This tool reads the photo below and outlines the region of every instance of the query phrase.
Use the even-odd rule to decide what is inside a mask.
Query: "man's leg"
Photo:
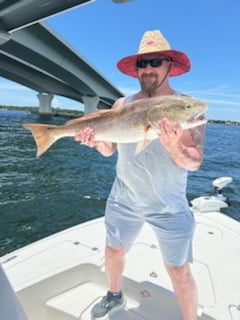
[[[197,314],[198,298],[196,285],[193,277],[191,272],[189,263],[185,263],[184,265],[179,267],[174,267],[166,264],[167,271],[171,279],[173,286],[179,305],[181,309],[184,320],[197,320]]]
[[[107,314],[122,308],[125,304],[125,300],[121,291],[122,275],[125,264],[125,252],[131,248],[143,225],[144,221],[143,217],[139,214],[134,212],[133,208],[129,208],[125,203],[119,203],[110,199],[107,202],[105,213],[106,240],[105,259],[106,273],[108,281],[108,291],[101,301],[94,305],[92,309],[92,318],[95,319],[101,318]]]
[[[125,263],[125,253],[123,247],[119,247],[113,248],[106,246],[105,252],[105,256],[106,262],[105,260],[106,269],[106,273],[108,278],[109,290],[111,292],[119,292],[121,289],[122,274],[124,269]]]
[[[125,301],[121,291],[122,274],[124,269],[125,261],[125,254],[124,250],[121,246],[114,248],[107,246],[105,250],[105,256],[106,272],[108,280],[109,292],[108,290],[107,295],[102,298],[101,301],[96,304],[92,309],[91,313],[93,319],[98,319],[103,317],[112,311],[115,311],[121,308],[125,305]]]

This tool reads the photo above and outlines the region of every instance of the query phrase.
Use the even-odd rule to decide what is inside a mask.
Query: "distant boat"
[[[92,320],[90,313],[92,306],[107,292],[107,283],[104,268],[104,252],[105,232],[103,218],[99,218],[78,225],[48,237],[1,257],[0,261],[10,283],[8,283],[3,271],[0,275],[0,304],[1,320],[25,320],[24,312],[29,320]],[[222,177],[212,181],[217,193],[213,196],[206,196],[197,198],[191,201],[192,210],[197,222],[197,227],[193,245],[195,259],[192,268],[199,291],[199,297],[198,320],[240,320],[240,223],[233,219],[221,213],[221,208],[228,207],[227,200],[222,193],[222,189],[232,181],[232,177]],[[155,236],[149,226],[145,225],[128,256],[123,282],[123,289],[127,299],[127,306],[120,310],[103,319],[120,320],[182,320],[170,281],[166,273]]]

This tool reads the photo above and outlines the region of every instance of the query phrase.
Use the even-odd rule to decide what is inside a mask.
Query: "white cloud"
[[[221,99],[223,100],[215,99],[207,98],[204,100],[208,103],[221,104],[227,105],[225,104],[230,105],[239,106],[240,108],[240,100],[238,101],[231,100],[227,99]]]
[[[191,93],[195,95],[199,95],[207,97],[209,97],[209,99],[212,99],[213,97],[224,98],[220,100],[218,99],[215,101],[225,101],[230,103],[233,102],[239,102],[240,100],[240,91],[225,85],[226,86],[222,85],[222,86],[213,87],[213,88],[196,89],[192,89],[191,92]]]
[[[208,109],[207,115],[209,119],[224,120],[240,121],[240,91],[237,90],[229,86],[225,85],[199,89],[192,88],[191,84],[188,82],[188,87],[184,92],[190,95],[201,99],[207,103],[209,108]],[[19,84],[0,78],[0,105],[27,106],[38,106],[39,102],[37,96],[37,92]],[[54,96],[52,106],[56,108],[69,109],[83,110],[84,106],[79,102],[59,96]],[[137,80],[131,78],[126,81],[122,80],[119,86],[119,90],[127,96],[139,91],[139,85]],[[174,87],[178,90],[177,86]]]

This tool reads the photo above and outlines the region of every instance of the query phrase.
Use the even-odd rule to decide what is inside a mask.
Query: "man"
[[[106,271],[109,283],[109,290],[106,296],[92,308],[92,317],[98,319],[123,306],[125,302],[121,288],[121,278],[124,268],[125,254],[131,247],[142,227],[144,222],[148,222],[156,234],[167,271],[171,279],[176,296],[181,309],[184,320],[197,320],[197,289],[188,264],[192,261],[192,242],[195,226],[195,222],[188,205],[186,197],[187,170],[193,171],[198,169],[203,159],[204,126],[200,126],[193,129],[183,130],[178,123],[171,123],[165,117],[158,122],[158,139],[153,140],[138,156],[134,155],[136,144],[118,144],[106,142],[94,142],[94,131],[89,127],[76,134],[75,139],[90,147],[94,147],[105,156],[110,156],[118,148],[118,157],[116,175],[114,183],[106,204],[105,221],[107,234],[106,241]],[[118,99],[114,105],[115,108],[134,100],[164,95],[178,95],[169,84],[169,76],[177,76],[190,70],[190,61],[184,53],[171,49],[167,41],[159,31],[148,31],[143,36],[138,53],[124,58],[118,62],[118,67],[123,73],[138,78],[141,88],[139,92],[129,97]]]

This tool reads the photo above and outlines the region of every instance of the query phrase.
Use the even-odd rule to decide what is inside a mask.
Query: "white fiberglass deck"
[[[104,269],[104,252],[105,232],[102,218],[80,225],[39,241],[5,256],[0,260],[12,284],[18,295],[29,320],[91,320],[90,311],[97,300],[107,292],[107,284]],[[203,213],[196,214],[197,228],[194,240],[194,262],[192,269],[196,279],[199,291],[199,320],[240,320],[239,306],[240,302],[240,223],[220,213]],[[145,225],[133,248],[128,254],[124,277],[123,286],[127,302],[126,307],[106,318],[114,320],[182,320],[168,276],[164,268],[156,239],[150,227]]]

